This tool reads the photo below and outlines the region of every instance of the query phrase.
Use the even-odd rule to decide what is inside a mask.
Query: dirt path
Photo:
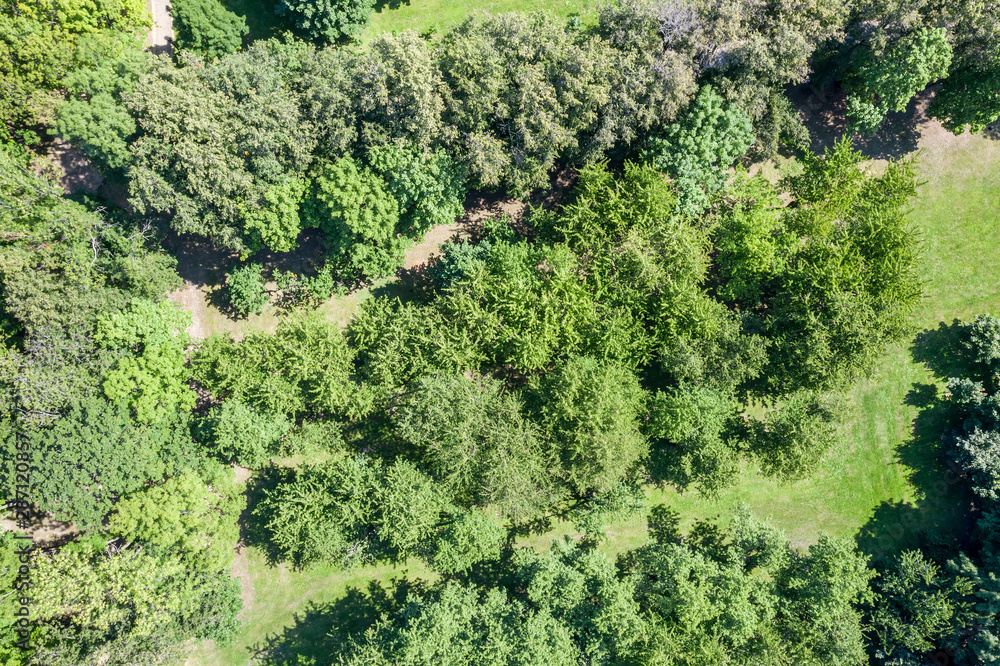
[[[170,12],[168,0],[147,0],[147,7],[152,15],[154,24],[147,36],[146,45],[153,53],[162,53],[173,54],[174,34],[172,27],[172,17]]]

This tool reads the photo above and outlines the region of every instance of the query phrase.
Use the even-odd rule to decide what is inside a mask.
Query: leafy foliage
[[[186,384],[188,373],[184,351],[187,339],[184,329],[190,320],[190,315],[176,309],[173,303],[163,301],[156,303],[135,299],[126,310],[103,315],[98,321],[95,338],[99,345],[123,353],[116,365],[105,373],[103,387],[108,399],[120,405],[131,406],[139,422],[151,422],[167,419],[173,412],[190,410],[195,405],[195,395]]]
[[[857,67],[855,91],[847,99],[847,115],[853,129],[870,135],[875,132],[889,111],[903,111],[911,98],[933,81],[946,75],[952,59],[952,51],[944,28],[923,28],[895,40],[881,53],[872,53]]]
[[[269,301],[268,295],[265,288],[265,282],[262,272],[263,268],[261,264],[252,263],[235,268],[226,276],[226,285],[228,298],[231,306],[238,315],[245,317],[250,314],[260,314]]]
[[[320,42],[335,42],[345,37],[356,37],[365,27],[373,10],[373,0],[279,0],[275,9],[276,14],[289,16],[298,28],[302,30],[313,40]]]
[[[195,464],[196,454],[185,419],[176,416],[147,425],[132,423],[127,410],[99,399],[72,405],[65,415],[47,427],[32,429],[22,434],[28,443],[35,485],[33,500],[42,508],[85,529],[97,527],[118,499],[141,488],[150,480],[158,481]],[[7,483],[13,485],[15,453],[10,450],[5,457],[8,466]]]
[[[217,0],[182,0],[171,5],[176,35],[176,45],[179,50],[188,50],[198,54],[207,60],[213,60],[234,52],[240,48],[244,37],[248,32],[245,18],[228,10]]]
[[[347,276],[363,276],[375,278],[390,274],[402,261],[403,243],[396,234],[399,221],[399,203],[386,189],[385,183],[369,169],[358,167],[352,159],[344,157],[333,163],[325,164],[319,169],[313,182],[313,191],[303,205],[303,222],[306,226],[321,228],[327,235],[333,259]]]
[[[385,180],[387,190],[398,203],[400,212],[399,228],[409,237],[420,238],[434,226],[452,223],[464,213],[465,177],[464,170],[441,149],[429,154],[394,144],[371,148],[369,157],[373,170]]]
[[[680,121],[667,127],[662,138],[654,138],[651,142],[650,152],[653,164],[673,177],[679,195],[677,213],[695,217],[709,206],[711,196],[722,188],[726,179],[724,171],[747,152],[753,140],[752,125],[749,117],[734,105],[727,105],[711,86],[705,86],[699,92],[693,103]]]
[[[237,490],[233,470],[220,467],[208,485],[192,471],[170,478],[161,485],[149,487],[122,500],[117,505],[108,527],[110,533],[123,536],[130,542],[140,542],[157,556],[173,556],[198,570],[217,572],[227,570],[232,561],[233,547],[239,536],[236,521],[241,508],[241,493]]]

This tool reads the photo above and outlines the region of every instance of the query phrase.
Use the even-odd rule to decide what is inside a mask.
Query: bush
[[[333,42],[345,37],[353,37],[359,34],[367,24],[374,7],[374,0],[279,0],[275,7],[275,14],[290,17],[298,28],[304,31],[313,40],[319,42]]]
[[[263,268],[260,264],[249,264],[242,267],[237,268],[227,274],[227,290],[230,303],[233,309],[241,316],[246,317],[249,313],[260,314],[268,301],[268,296],[265,290],[265,281],[262,274]]]
[[[241,47],[243,38],[248,32],[245,18],[227,10],[218,0],[174,0],[171,5],[176,33],[176,44],[179,50],[189,50],[195,52],[209,60],[220,58],[236,51]]]

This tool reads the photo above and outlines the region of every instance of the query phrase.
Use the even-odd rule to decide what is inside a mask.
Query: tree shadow
[[[411,5],[410,0],[377,0],[374,7],[374,13],[379,13],[386,9],[391,10],[397,9],[405,5],[406,6]]]
[[[246,506],[239,519],[240,541],[243,545],[257,547],[264,555],[269,566],[276,566],[283,558],[272,540],[267,525],[272,517],[266,512],[257,511],[266,495],[282,484],[290,482],[294,474],[292,469],[271,464],[254,473],[245,486]]]
[[[953,418],[952,407],[935,392],[932,397],[925,384],[915,384],[908,395],[908,403],[924,402],[912,424],[911,435],[904,444],[897,449],[895,462],[909,470],[909,482],[918,492],[912,500],[882,502],[875,510],[865,525],[860,528],[856,538],[860,549],[878,562],[894,556],[904,550],[918,548],[941,563],[956,555],[959,550],[967,550],[971,544],[973,521],[968,510],[973,497],[953,463],[946,461],[942,446],[942,434],[949,428]],[[910,396],[919,396],[919,401],[909,402]]]
[[[812,151],[819,154],[831,147],[847,132],[846,105],[846,93],[837,84],[818,92],[807,83],[789,90],[789,97],[797,108],[810,136]],[[871,136],[852,134],[853,147],[869,159],[899,159],[916,151],[918,147],[918,125],[927,120],[924,110],[931,94],[929,90],[916,94],[903,112],[890,112],[876,133]]]
[[[994,122],[987,125],[983,132],[984,136],[992,140],[1000,140],[1000,118]]]
[[[895,463],[908,470],[908,482],[916,491],[916,497],[881,503],[857,535],[857,542],[862,551],[878,561],[893,557],[905,549],[919,548],[932,558],[942,563],[962,550],[967,550],[974,546],[974,517],[971,511],[973,497],[957,466],[944,455],[942,435],[953,426],[956,411],[935,384],[916,382],[903,400],[918,411],[911,424],[910,436],[896,450]],[[923,363],[940,379],[955,376],[976,376],[976,369],[966,342],[968,333],[957,319],[950,324],[940,323],[936,329],[928,329],[916,334],[909,350],[915,361]]]
[[[938,379],[946,379],[951,377],[977,375],[985,369],[970,356],[968,329],[957,319],[953,319],[949,325],[941,321],[935,329],[927,329],[917,334],[911,343],[910,352],[913,359],[924,364]]]
[[[428,302],[432,300],[436,292],[436,285],[426,263],[409,268],[403,267],[399,268],[394,279],[381,286],[373,288],[371,292],[373,297],[382,298],[398,298],[402,303],[413,302]]]
[[[253,663],[281,666],[306,663],[322,666],[334,664],[350,653],[352,647],[351,638],[361,635],[382,617],[398,613],[410,593],[424,590],[424,583],[394,580],[383,586],[378,580],[371,580],[366,587],[349,588],[341,599],[325,604],[309,603],[304,612],[295,614],[293,624],[249,647]]]

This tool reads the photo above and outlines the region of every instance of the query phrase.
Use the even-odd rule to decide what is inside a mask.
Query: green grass
[[[237,567],[246,565],[245,575],[252,581],[252,593],[244,596],[243,631],[237,640],[225,647],[219,647],[212,641],[203,642],[191,653],[186,663],[213,666],[248,664],[251,657],[280,643],[292,642],[306,646],[300,653],[307,654],[312,646],[319,652],[323,637],[335,626],[343,633],[351,633],[373,619],[365,615],[364,608],[377,607],[376,599],[384,592],[390,594],[396,583],[404,580],[411,583],[432,582],[436,576],[417,561],[398,566],[385,565],[344,572],[321,566],[300,573],[285,565],[271,566],[257,549],[249,548],[237,561]]]
[[[466,16],[475,11],[492,13],[545,11],[562,19],[574,14],[585,16],[597,6],[599,0],[471,0],[463,3],[450,0],[416,0],[405,2],[380,0],[376,5],[369,24],[360,37],[360,42],[366,42],[376,35],[386,32],[401,32],[407,30],[414,30],[422,34],[432,30],[441,33],[461,22]],[[221,0],[228,10],[245,17],[249,30],[245,43],[278,36],[287,31],[297,32],[288,18],[275,15],[275,0]]]
[[[441,33],[461,22],[466,16],[475,11],[482,11],[495,14],[515,11],[522,12],[545,11],[557,17],[564,18],[574,14],[584,15],[598,6],[598,0],[470,0],[466,3],[453,0],[414,0],[407,2],[391,0],[379,2],[368,26],[361,37],[364,42],[383,32],[399,32],[412,29],[422,34],[430,29]]]
[[[797,483],[779,483],[747,468],[739,484],[711,500],[692,492],[649,490],[649,505],[664,502],[680,511],[685,526],[702,517],[726,522],[740,502],[787,532],[796,548],[813,543],[820,532],[857,537],[867,552],[876,554],[913,545],[920,531],[932,528],[955,532],[965,526],[960,492],[940,460],[940,427],[924,399],[939,390],[944,378],[913,358],[918,336],[956,318],[967,319],[982,312],[1000,313],[1000,153],[1000,143],[979,137],[955,137],[925,127],[919,170],[922,180],[911,218],[925,241],[920,272],[926,278],[925,297],[913,315],[913,335],[888,349],[873,377],[854,386],[847,394],[848,415],[818,473]],[[246,574],[254,589],[244,611],[244,633],[233,645],[220,649],[210,643],[199,645],[187,664],[214,666],[248,664],[253,654],[278,639],[310,647],[335,626],[343,631],[366,619],[363,609],[379,598],[378,588],[368,589],[369,581],[391,586],[392,579],[428,580],[431,574],[416,561],[405,567],[372,567],[345,573],[322,568],[305,572],[269,567],[260,553],[249,548]],[[601,547],[612,555],[641,545],[646,539],[644,514],[609,527],[609,540]],[[544,549],[554,538],[575,534],[571,525],[557,520],[548,532],[519,540],[521,544]],[[337,320],[348,318],[356,302],[368,294],[357,293],[347,301],[327,304],[328,314]]]

